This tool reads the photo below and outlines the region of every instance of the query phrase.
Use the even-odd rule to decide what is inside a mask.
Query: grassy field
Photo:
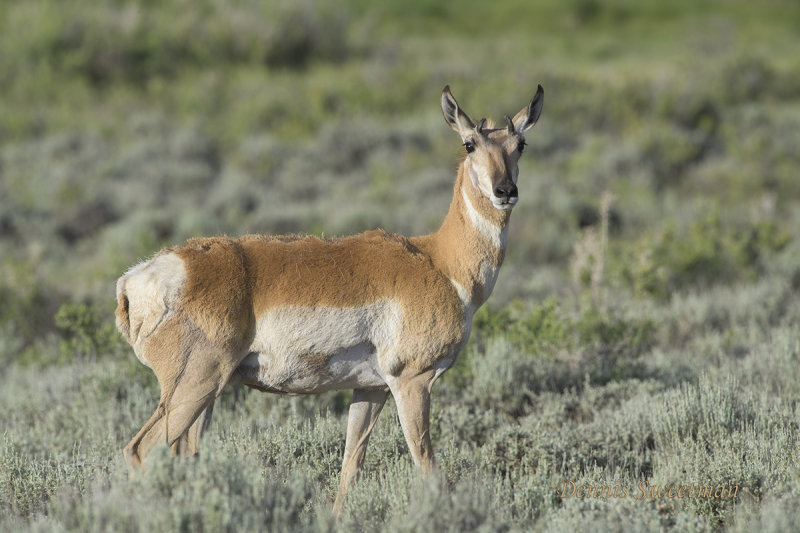
[[[800,521],[800,115],[800,4],[788,1],[709,0],[440,2],[430,0],[261,2],[34,0],[0,5],[0,531],[239,531],[243,530],[406,531],[789,531]],[[126,268],[163,247],[198,235],[303,232],[335,236],[379,227],[406,235],[435,231],[449,204],[461,143],[440,117],[439,95],[446,82],[471,116],[501,118],[526,104],[540,82],[546,91],[542,119],[528,136],[505,264],[492,299],[476,316],[471,342],[456,364],[434,387],[432,435],[440,466],[438,474],[424,479],[415,472],[391,401],[372,436],[364,469],[340,522],[329,513],[338,484],[349,392],[289,399],[237,388],[222,395],[197,460],[177,461],[157,452],[146,474],[129,478],[120,450],[154,411],[159,386],[113,327],[114,282]]]

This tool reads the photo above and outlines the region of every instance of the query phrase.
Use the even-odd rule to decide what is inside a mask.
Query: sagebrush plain
[[[272,2],[97,2],[43,0],[0,4],[0,530],[7,531],[174,531],[311,530],[338,531],[789,531],[800,521],[800,119],[800,7],[794,2],[570,0],[440,3],[427,0]],[[462,148],[441,117],[438,96],[446,83],[471,116],[500,119],[528,102],[540,82],[545,88],[545,107],[520,164],[520,200],[512,216],[508,252],[494,295],[475,318],[471,342],[456,364],[433,388],[432,432],[440,471],[427,479],[415,472],[390,400],[373,433],[365,464],[340,522],[331,515],[343,448],[349,392],[290,398],[236,388],[223,393],[197,459],[177,461],[157,452],[143,475],[129,477],[120,451],[156,407],[159,386],[114,328],[114,281],[127,267],[165,247],[198,235],[262,233],[346,234],[377,228],[408,235],[434,231],[446,213]]]

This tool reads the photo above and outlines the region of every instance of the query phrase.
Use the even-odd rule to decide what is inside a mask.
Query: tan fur
[[[378,230],[332,240],[306,236],[258,236],[193,238],[181,246],[162,250],[150,260],[130,269],[117,283],[117,326],[143,362],[152,368],[162,388],[158,409],[124,450],[129,465],[141,464],[151,446],[164,441],[177,454],[195,454],[217,397],[228,382],[241,383],[267,392],[310,393],[339,388],[354,388],[336,510],[342,510],[347,489],[363,460],[370,432],[389,392],[395,397],[401,424],[415,463],[427,471],[435,466],[429,431],[430,390],[437,377],[450,367],[468,339],[473,313],[488,298],[505,254],[506,229],[516,198],[517,165],[523,133],[535,123],[541,108],[541,90],[506,128],[492,129],[482,120],[476,127],[445,88],[441,101],[446,120],[471,149],[459,167],[452,203],[440,229],[431,235],[408,238]]]

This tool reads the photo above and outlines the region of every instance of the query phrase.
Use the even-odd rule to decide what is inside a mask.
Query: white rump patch
[[[170,310],[178,305],[186,279],[186,270],[182,259],[171,253],[161,255],[133,267],[118,280],[117,289],[118,296],[124,292],[129,300],[128,314],[130,325],[130,334],[135,344],[141,339],[150,335],[164,319]],[[150,365],[139,356],[145,365]]]
[[[465,203],[469,219],[477,230],[497,249],[505,249],[507,243],[508,227],[506,226],[502,228],[496,225],[481,215],[473,206],[465,190],[462,188],[461,192]]]

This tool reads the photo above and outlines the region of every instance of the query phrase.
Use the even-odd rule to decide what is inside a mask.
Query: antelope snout
[[[495,196],[499,199],[503,199],[507,201],[511,200],[513,198],[518,198],[518,189],[516,185],[512,182],[507,182],[499,184],[495,187],[494,192]]]

